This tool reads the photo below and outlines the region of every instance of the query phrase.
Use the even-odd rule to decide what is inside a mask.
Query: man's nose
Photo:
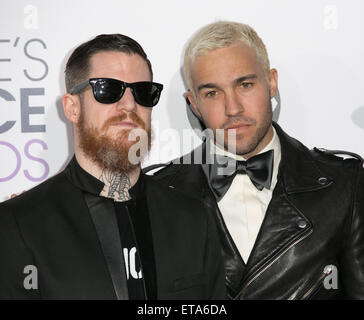
[[[233,90],[228,90],[230,91],[225,92],[225,115],[228,116],[234,116],[239,114],[244,111],[244,108],[242,99],[239,95],[238,93]]]
[[[137,104],[134,98],[133,94],[131,90],[133,89],[129,88],[126,88],[124,93],[120,100],[116,103],[116,107],[118,111],[130,111],[128,112],[134,111],[136,110]]]

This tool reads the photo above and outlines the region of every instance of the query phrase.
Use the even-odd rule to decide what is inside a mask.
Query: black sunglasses
[[[151,107],[155,106],[159,100],[163,85],[158,83],[145,81],[141,82],[129,83],[115,79],[109,78],[92,78],[77,85],[71,90],[71,94],[78,94],[90,84],[93,90],[94,97],[99,103],[108,104],[114,103],[120,100],[125,92],[126,88],[131,88],[132,93],[136,102],[142,106]]]

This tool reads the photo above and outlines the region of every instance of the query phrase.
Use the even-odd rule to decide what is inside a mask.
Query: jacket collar
[[[309,150],[302,143],[286,134],[276,122],[272,122],[280,139],[282,156],[278,174],[278,179],[282,179],[285,187],[285,189],[288,194],[322,189],[330,185],[333,181],[333,179],[323,172],[317,165],[311,155]]]
[[[73,184],[78,188],[89,193],[96,195],[100,194],[104,187],[104,183],[93,176],[83,169],[78,163],[75,156],[73,157],[65,169],[66,176],[70,181]]]

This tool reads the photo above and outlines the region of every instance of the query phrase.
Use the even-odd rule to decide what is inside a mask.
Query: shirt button
[[[326,185],[328,181],[328,179],[324,177],[320,177],[318,180],[318,183],[322,185]]]
[[[302,229],[306,228],[307,224],[304,220],[300,220],[298,223],[298,227]]]

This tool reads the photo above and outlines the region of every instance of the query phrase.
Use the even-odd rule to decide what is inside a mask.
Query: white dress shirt
[[[269,203],[272,197],[272,193],[277,181],[278,169],[281,158],[281,148],[279,138],[273,127],[274,134],[272,139],[264,149],[259,153],[262,153],[270,150],[274,150],[274,162],[271,186],[269,190],[265,188],[260,192],[251,181],[247,174],[237,174],[234,178],[232,183],[229,189],[223,197],[218,203],[218,205],[231,236],[245,263],[247,262],[262,223]],[[210,150],[215,153],[225,155],[238,160],[246,160],[241,156],[230,153],[215,145],[213,145]]]

